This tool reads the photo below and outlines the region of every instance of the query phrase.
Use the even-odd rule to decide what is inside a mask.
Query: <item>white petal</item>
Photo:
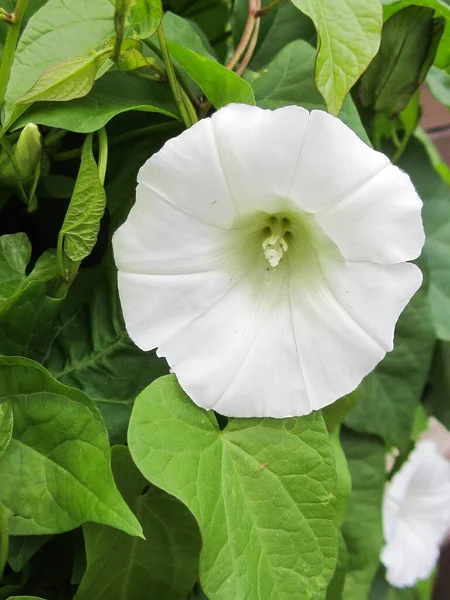
[[[242,214],[265,211],[271,213],[282,209],[301,152],[310,114],[307,110],[297,106],[289,106],[273,110],[263,110],[257,107],[238,104],[232,104],[223,108],[213,115],[212,122],[218,149],[229,186]]]
[[[315,110],[310,113],[309,123],[297,168],[290,187],[289,198],[305,210],[314,213],[330,207],[339,202],[360,188],[390,163],[386,156],[375,151],[366,144],[348,127],[340,120],[322,111]]]
[[[394,330],[399,316],[422,283],[422,273],[418,267],[410,263],[383,265],[367,262],[357,262],[322,260],[322,273],[329,287],[330,293],[343,309],[386,351],[391,351],[393,347]]]
[[[440,545],[450,526],[450,465],[437,451],[435,443],[429,440],[419,442],[407,461],[387,486],[383,504],[383,528],[386,544],[380,557],[387,569],[387,580],[396,587],[413,586],[417,580],[426,579],[431,573],[437,560]]]
[[[304,385],[292,324],[286,278],[281,270],[264,268],[251,278],[245,278],[240,281],[213,306],[159,347],[158,354],[167,358],[181,385],[196,403],[205,408],[213,408],[222,414],[240,417],[251,416],[263,416],[282,417],[308,413],[312,411]]]
[[[113,237],[114,256],[118,269],[130,273],[155,274],[184,274],[209,271],[215,271],[218,267],[223,268],[227,261],[232,245],[232,232],[207,224],[180,210],[143,184],[139,184],[137,190],[137,199],[126,221],[116,232]]]
[[[218,152],[211,119],[203,119],[178,136],[167,141],[161,150],[152,156],[139,171],[138,182],[147,186],[182,210],[196,217],[200,220],[225,228],[230,227],[238,214],[234,200],[230,192]]]
[[[421,531],[420,523],[417,527],[411,526],[407,521],[403,520],[398,525],[397,534],[393,541],[383,548],[380,559],[386,568],[386,579],[392,585],[399,588],[414,586],[417,581],[427,579],[432,573],[439,556],[439,546],[428,536],[426,531]]]
[[[118,284],[122,308],[127,331],[133,341],[143,350],[150,350],[158,346],[171,336],[204,313],[232,288],[233,283],[228,273],[221,271],[197,273],[157,275],[130,273],[119,270],[118,277]],[[201,371],[197,374],[201,378]]]
[[[346,259],[360,261],[371,261],[388,264],[397,263],[418,258],[424,243],[424,234],[421,216],[422,203],[413,186],[408,175],[393,165],[388,165],[355,191],[336,204],[327,207],[315,215],[318,222],[323,229],[337,244]]]

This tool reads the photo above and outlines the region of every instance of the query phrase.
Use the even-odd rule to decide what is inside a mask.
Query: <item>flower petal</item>
[[[118,271],[118,284],[122,309],[127,331],[131,339],[143,350],[150,350],[156,348],[188,323],[206,312],[210,306],[218,302],[222,296],[227,294],[233,284],[228,273],[221,271],[197,273],[157,275],[132,273]],[[202,373],[197,373],[200,378]]]
[[[230,251],[233,247],[231,238],[233,233],[208,224],[182,211],[143,184],[138,184],[136,201],[126,221],[115,233],[113,237],[114,256],[118,269],[130,273],[155,274],[183,274],[213,271],[227,263]]]
[[[386,544],[381,554],[381,559],[387,570],[387,580],[396,587],[414,586],[415,582],[429,577],[437,561],[440,545],[450,526],[450,464],[438,453],[436,444],[430,440],[423,440],[418,443],[406,462],[388,485],[386,489],[383,505],[383,528]]]
[[[167,141],[163,148],[149,159],[139,171],[138,182],[150,188],[183,211],[190,214],[207,223],[226,228],[231,226],[238,213],[226,179],[218,152],[211,119],[203,119],[180,135]]]
[[[241,215],[264,211],[270,213],[282,210],[290,183],[300,154],[308,124],[310,112],[298,106],[289,106],[273,110],[263,110],[257,107],[238,104],[232,104],[223,108],[213,115],[212,121],[216,142],[228,183],[239,209]]]
[[[376,175],[390,163],[386,156],[373,150],[356,135],[351,129],[338,119],[321,110],[313,110],[310,114],[309,123],[297,167],[292,179],[288,197],[304,210],[314,213],[331,207],[359,189]]]
[[[420,255],[425,239],[421,216],[422,203],[413,186],[408,175],[393,165],[388,165],[365,184],[333,206],[327,207],[315,215],[318,222],[326,234],[330,236],[339,247],[345,258],[358,261],[370,261],[386,264],[398,263],[416,258]]]
[[[297,352],[286,285],[287,281],[282,271],[264,269],[250,279],[246,278],[241,280],[213,306],[159,347],[158,355],[165,356],[183,388],[200,407],[213,408],[222,414],[239,417],[260,416],[284,417],[308,413],[312,411],[305,388]]]

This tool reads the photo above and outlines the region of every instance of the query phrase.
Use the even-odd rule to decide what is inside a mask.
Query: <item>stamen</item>
[[[263,249],[265,257],[268,261],[271,266],[274,267],[278,266],[284,254],[288,249],[288,245],[285,240],[281,235],[271,234],[262,244]]]

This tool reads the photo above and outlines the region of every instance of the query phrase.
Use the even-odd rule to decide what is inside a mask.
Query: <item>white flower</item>
[[[406,261],[418,257],[424,242],[420,201],[408,176],[367,145],[341,121],[323,112],[289,106],[272,111],[236,104],[225,107],[168,142],[139,171],[136,204],[113,240],[121,301],[127,330],[135,343],[145,351],[158,347],[158,355],[166,357],[180,384],[199,406],[237,417],[263,416],[280,417],[303,415],[327,405],[354,389],[393,346],[393,330],[399,315],[421,283],[421,270]]]
[[[385,492],[383,507],[383,527],[386,544],[381,553],[381,559],[387,570],[386,578],[391,585],[398,587],[411,587],[419,580],[427,579],[431,575],[439,555],[439,548],[450,526],[450,464],[438,453],[435,441],[423,440],[418,443],[406,462],[388,485]]]

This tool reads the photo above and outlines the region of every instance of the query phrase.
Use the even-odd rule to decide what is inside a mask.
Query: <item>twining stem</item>
[[[251,40],[254,29],[259,18],[258,13],[261,8],[261,0],[249,0],[249,9],[246,24],[241,39],[232,56],[226,65],[231,71],[240,60]],[[250,61],[251,55],[249,59]]]
[[[105,180],[106,172],[108,157],[108,142],[107,135],[105,127],[102,127],[98,132],[99,149],[98,158],[98,168],[99,178],[103,186]]]
[[[9,26],[4,48],[3,55],[0,67],[0,111],[3,106],[7,87],[13,62],[21,27],[27,5],[29,0],[18,0],[14,11],[12,14],[12,21]]]
[[[183,94],[182,88],[177,79],[173,65],[171,61],[164,34],[162,24],[160,24],[157,29],[157,35],[160,46],[162,57],[166,68],[168,80],[175,100],[186,127],[189,127],[195,123],[198,119],[194,108],[187,94]]]
[[[0,582],[2,581],[3,575],[7,560],[8,556],[9,546],[9,536],[8,519],[5,508],[0,502]]]
[[[274,9],[287,0],[273,0],[272,2],[263,8],[259,9],[256,13],[256,16],[259,17],[265,16],[267,14],[272,10]]]
[[[253,55],[257,43],[260,24],[260,19],[257,19],[252,35],[245,54],[239,66],[236,70],[236,74],[240,75],[244,72],[248,65]]]

